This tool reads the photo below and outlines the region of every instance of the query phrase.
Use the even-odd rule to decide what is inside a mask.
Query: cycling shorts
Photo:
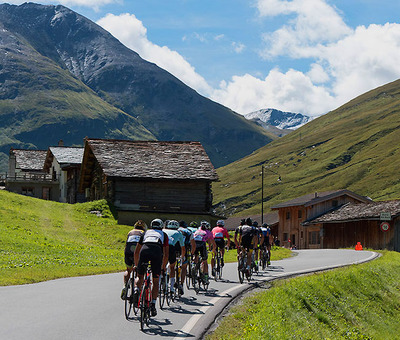
[[[163,255],[163,251],[161,247],[157,244],[152,244],[148,243],[144,244],[140,251],[139,257],[138,270],[138,275],[144,275],[146,270],[146,266],[149,261],[151,264],[151,269],[153,278],[158,278],[161,272],[162,261]]]
[[[216,241],[215,242],[217,246],[217,250],[219,247],[220,249],[224,249],[225,245],[225,240],[222,238],[218,238],[214,240]]]
[[[243,235],[241,240],[241,244],[244,248],[248,250],[248,251],[253,250],[254,245],[253,244],[253,235]]]
[[[176,246],[170,245],[169,246],[169,255],[168,260],[170,264],[174,264],[176,261],[177,255],[176,257],[177,253]]]
[[[195,255],[201,254],[199,255],[201,256],[203,261],[206,260],[207,260],[208,256],[207,248],[206,246],[206,242],[198,241],[196,241],[196,246]]]
[[[125,259],[125,263],[127,267],[132,267],[134,263],[134,254],[137,244],[138,243],[134,243],[130,242],[128,243],[126,243],[125,252],[124,250]]]

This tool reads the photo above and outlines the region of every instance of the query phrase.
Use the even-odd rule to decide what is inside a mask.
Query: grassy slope
[[[261,164],[265,164],[271,171],[265,171],[264,186],[265,208],[286,200],[312,192],[346,188],[378,200],[399,198],[400,182],[398,171],[400,164],[400,151],[398,147],[400,140],[400,80],[369,92],[353,100],[347,104],[307,124],[303,127],[262,148],[245,158],[218,170],[221,181],[213,185],[214,204],[225,203],[227,214],[234,214],[244,210],[246,214],[259,213],[261,198]],[[277,182],[277,176],[273,172],[280,173],[283,182]],[[224,212],[222,208],[217,212]]]
[[[219,327],[208,339],[389,339],[398,339],[398,321],[400,317],[400,254],[395,252],[385,252],[382,257],[369,263],[336,270],[273,283],[273,289],[256,294],[244,300],[242,304],[234,308],[229,316],[223,320]]]
[[[118,225],[105,202],[101,201],[82,204],[70,205],[31,198],[18,195],[4,191],[0,191],[0,285],[30,283],[63,277],[94,274],[122,270],[124,267],[123,252],[126,235],[130,228],[129,226]],[[105,217],[99,217],[88,212],[92,210],[102,210]]]

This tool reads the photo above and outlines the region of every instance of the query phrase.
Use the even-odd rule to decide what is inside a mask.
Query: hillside
[[[32,198],[0,190],[0,255],[0,286],[5,285],[37,282],[62,277],[85,275],[124,270],[123,254],[126,237],[131,227],[118,225],[105,201],[100,201],[71,205]],[[93,211],[102,211],[102,217],[89,212]]]
[[[285,201],[304,194],[321,191],[345,188],[370,197],[375,200],[396,199],[400,198],[400,179],[398,174],[400,166],[400,150],[398,146],[400,142],[400,79],[364,94],[335,110],[314,120],[290,134],[262,148],[245,158],[218,170],[221,182],[215,183],[213,187],[215,205],[217,212],[229,215],[239,213],[252,214],[261,212],[261,165],[267,166],[264,178],[264,205],[265,209],[279,202]],[[277,182],[278,173],[283,181]]]
[[[81,145],[85,136],[103,138],[176,140],[194,140],[202,143],[215,166],[222,166],[245,156],[274,139],[265,130],[229,109],[202,96],[163,69],[142,59],[138,54],[123,45],[106,31],[86,18],[62,6],[46,6],[30,3],[18,6],[5,4],[0,5],[0,102],[0,151],[4,161],[11,146],[21,148],[29,147],[42,149],[57,143],[62,138],[66,145]]]

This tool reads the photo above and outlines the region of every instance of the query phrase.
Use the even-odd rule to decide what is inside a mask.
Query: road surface
[[[340,250],[299,250],[294,252],[297,256],[279,261],[273,261],[267,271],[254,277],[253,283],[239,284],[235,263],[225,264],[222,283],[211,280],[208,292],[201,291],[197,296],[193,290],[186,290],[180,302],[176,302],[158,313],[157,317],[151,320],[150,327],[144,332],[140,332],[140,326],[137,320],[127,321],[124,316],[124,304],[120,297],[123,277],[122,273],[62,279],[22,286],[0,287],[0,339],[16,340],[25,339],[51,340],[76,339],[150,339],[161,336],[165,339],[177,339],[184,338],[199,339],[222,311],[233,299],[255,284],[264,281],[338,267],[350,264],[356,264],[374,259],[378,254],[368,251]]]

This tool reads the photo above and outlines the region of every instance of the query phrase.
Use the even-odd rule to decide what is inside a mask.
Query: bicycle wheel
[[[200,287],[200,283],[199,268],[198,264],[194,264],[193,266],[192,277],[192,284],[194,289],[197,295],[199,293]]]
[[[243,257],[240,257],[238,261],[238,275],[240,283],[242,284],[244,280],[244,261]]]
[[[222,268],[223,270],[222,263],[222,256],[220,255],[217,259],[217,275],[219,280],[222,280]]]
[[[166,282],[165,275],[161,275],[160,278],[159,298],[159,303],[160,309],[163,309],[164,304],[165,300],[166,288]]]
[[[148,311],[149,307],[148,302],[148,287],[146,282],[144,282],[142,288],[140,296],[139,305],[140,303],[140,326],[142,331],[144,330],[144,326],[148,324],[148,320],[147,320],[149,315]]]
[[[166,284],[165,297],[165,301],[166,301],[168,306],[170,306],[172,296],[171,298],[170,280],[170,277],[168,273],[166,276]]]
[[[133,285],[132,278],[129,278],[129,279],[125,286],[125,301],[124,305],[125,309],[125,316],[128,321],[131,316],[131,314],[133,310],[134,312],[133,295]]]
[[[191,269],[192,263],[189,257],[188,262],[186,268],[187,268],[186,271],[186,276],[185,280],[187,289],[190,289],[191,279]]]

